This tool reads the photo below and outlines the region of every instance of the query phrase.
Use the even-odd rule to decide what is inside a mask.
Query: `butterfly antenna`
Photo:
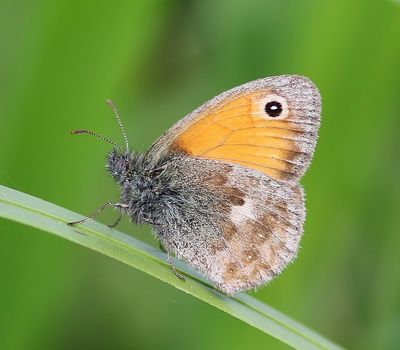
[[[97,137],[98,138],[111,144],[122,151],[124,151],[124,149],[116,143],[113,141],[92,131],[86,130],[75,130],[71,131],[71,134],[86,134]]]
[[[124,128],[122,121],[119,114],[118,110],[114,104],[109,98],[107,101],[106,99],[107,104],[111,107],[117,121],[120,128],[122,132],[123,136],[125,142],[126,150],[129,151],[129,145],[127,135]]]

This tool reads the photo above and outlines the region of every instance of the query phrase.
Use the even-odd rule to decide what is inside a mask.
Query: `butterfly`
[[[134,224],[151,224],[155,235],[167,252],[169,259],[173,255],[187,262],[190,266],[199,271],[221,291],[229,295],[261,286],[274,278],[296,257],[305,219],[304,193],[299,181],[309,166],[315,149],[320,122],[321,102],[319,91],[308,78],[295,75],[283,75],[255,80],[222,93],[204,104],[179,121],[166,132],[144,153],[133,152],[129,147],[128,141],[117,108],[110,102],[125,139],[125,148],[91,131],[79,130],[72,132],[91,134],[109,142],[114,146],[107,158],[107,170],[120,188],[120,201],[106,203],[90,217],[70,224],[74,225],[91,219],[108,205],[118,208],[121,215],[128,215]],[[179,276],[172,264],[173,271]]]

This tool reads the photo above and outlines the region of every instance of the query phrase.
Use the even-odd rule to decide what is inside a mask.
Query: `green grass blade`
[[[151,275],[251,325],[289,345],[296,349],[340,349],[340,347],[267,305],[252,297],[243,293],[233,297],[228,297],[212,288],[207,282],[187,268],[182,262],[177,262],[177,267],[185,274],[186,281],[179,280],[171,271],[164,253],[132,237],[110,228],[97,222],[91,222],[78,227],[70,227],[65,223],[82,218],[81,216],[68,210],[32,196],[5,187],[0,185],[0,216],[21,223],[43,230],[97,251],[127,264]]]

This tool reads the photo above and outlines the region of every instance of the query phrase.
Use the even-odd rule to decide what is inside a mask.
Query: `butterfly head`
[[[135,161],[136,156],[129,151],[121,150],[117,148],[113,148],[113,150],[108,154],[106,166],[107,171],[110,173],[114,180],[117,184],[122,185],[133,175],[133,169],[132,165],[136,162]]]

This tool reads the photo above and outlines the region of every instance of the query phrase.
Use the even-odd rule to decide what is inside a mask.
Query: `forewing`
[[[316,143],[320,119],[321,102],[318,90],[308,78],[297,76],[277,76],[254,81],[225,92],[209,101],[180,121],[158,140],[150,151],[154,153],[180,153],[193,157],[216,160],[227,163],[236,164],[259,171],[274,179],[290,182],[296,182],[306,170],[312,157]],[[282,112],[276,116],[270,116],[266,111],[267,103],[276,102],[282,107]]]

